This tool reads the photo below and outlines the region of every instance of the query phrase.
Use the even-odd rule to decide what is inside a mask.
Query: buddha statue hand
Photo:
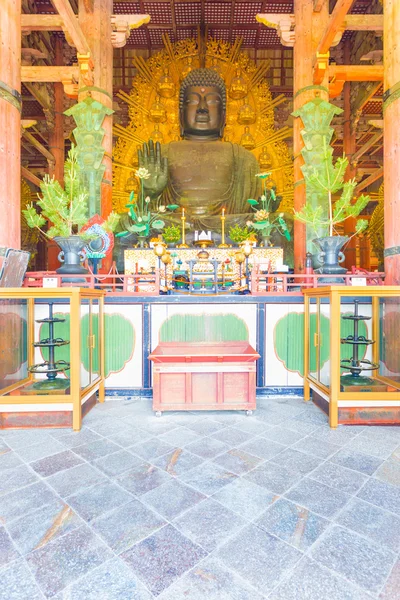
[[[153,139],[147,143],[143,143],[143,149],[138,151],[139,168],[145,168],[151,174],[148,178],[142,180],[145,195],[149,196],[153,200],[157,199],[162,193],[166,187],[168,182],[168,158],[161,158],[161,147],[159,141],[154,145]]]

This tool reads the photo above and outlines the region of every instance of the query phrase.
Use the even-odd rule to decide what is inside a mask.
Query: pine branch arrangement
[[[80,183],[80,169],[77,157],[78,152],[73,144],[67,156],[64,171],[64,190],[54,177],[45,176],[40,186],[42,194],[37,202],[41,209],[41,213],[37,212],[33,203],[29,204],[23,213],[29,227],[38,229],[47,237],[51,239],[55,237],[68,237],[72,235],[79,235],[84,239],[90,239],[94,236],[79,231],[87,221],[88,205],[87,207],[88,194],[82,187]],[[105,223],[105,230],[114,230],[118,224],[119,216],[112,212]],[[52,225],[46,232],[42,229],[48,220]]]
[[[368,195],[360,195],[356,202],[352,203],[353,196],[357,183],[355,178],[344,182],[344,178],[349,159],[343,156],[337,159],[336,163],[333,162],[332,149],[324,138],[323,143],[323,151],[321,164],[317,167],[310,165],[303,167],[303,172],[307,185],[319,192],[323,192],[328,198],[328,216],[324,216],[324,208],[319,204],[316,208],[307,202],[299,212],[295,212],[295,218],[310,226],[316,232],[323,227],[329,231],[329,237],[337,233],[335,226],[350,217],[357,217],[367,205],[370,199]],[[355,234],[360,234],[368,227],[368,220],[361,219],[357,221]],[[332,195],[342,190],[340,198],[335,202]]]

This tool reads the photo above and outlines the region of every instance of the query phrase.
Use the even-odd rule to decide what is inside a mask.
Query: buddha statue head
[[[192,70],[182,81],[179,100],[181,135],[188,140],[199,141],[216,140],[222,138],[225,124],[226,108],[226,90],[224,81],[214,69],[201,68]]]

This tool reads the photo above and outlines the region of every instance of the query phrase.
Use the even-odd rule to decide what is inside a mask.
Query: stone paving
[[[148,400],[115,399],[96,406],[85,419],[81,433],[65,429],[0,431],[0,600],[152,600],[372,600],[399,600],[400,588],[400,427],[340,427],[335,431],[329,429],[325,415],[299,398],[259,399],[257,411],[249,418],[243,413],[167,413],[155,419]]]

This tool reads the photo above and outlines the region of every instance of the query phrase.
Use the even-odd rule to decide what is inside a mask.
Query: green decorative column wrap
[[[132,357],[135,346],[135,332],[134,327],[130,321],[120,314],[114,313],[104,315],[105,321],[105,377],[108,377],[110,374],[120,372]],[[89,334],[89,315],[87,314],[81,318],[81,358],[82,364],[86,370],[89,370],[89,350],[87,344],[87,338]],[[57,313],[53,316],[65,318],[65,322],[54,324],[55,337],[59,337],[70,340],[70,317],[69,313]],[[67,345],[56,349],[56,359],[61,360],[70,361],[70,347]],[[39,335],[41,339],[48,337],[48,324],[42,324]],[[94,353],[92,367],[95,374],[99,369],[97,353]],[[98,315],[92,315],[93,327],[93,332],[98,331],[98,324],[97,326]],[[46,361],[48,358],[48,353],[44,348],[41,353]]]
[[[322,161],[323,155],[331,141],[334,130],[330,125],[334,116],[341,114],[343,110],[317,97],[303,105],[301,108],[292,113],[294,117],[300,117],[304,125],[304,128],[301,133],[305,145],[301,152],[304,159],[305,163],[301,168],[304,176],[311,174],[314,169],[318,169],[319,165],[325,174],[325,168]],[[307,181],[306,188],[306,195],[307,203],[314,207],[323,206],[323,218],[327,217],[329,208],[328,201],[328,194],[315,187],[311,182]],[[315,252],[312,241],[316,236],[316,232],[307,227],[307,250],[313,253]],[[329,235],[327,227],[317,232],[317,237],[322,237]],[[333,155],[333,148],[329,148],[330,155]],[[324,179],[324,174],[320,177]]]
[[[114,111],[91,97],[87,97],[67,110],[64,114],[73,117],[77,125],[73,131],[78,150],[78,159],[81,170],[82,183],[88,191],[89,195],[88,201],[89,211],[89,218],[97,214],[101,215],[101,183],[104,175],[105,167],[102,162],[105,150],[102,146],[102,142],[105,134],[104,130],[101,126],[105,117],[112,114]]]
[[[278,358],[284,365],[286,369],[292,372],[297,372],[302,378],[304,375],[304,313],[291,312],[286,315],[276,323],[274,330],[274,346],[275,352]],[[330,320],[325,316],[321,314],[320,321],[320,330],[322,343],[320,353],[320,369],[329,360],[330,350]],[[343,319],[343,316],[353,314],[349,312],[341,314],[340,334],[343,338],[353,334],[353,329],[352,322]],[[313,340],[317,325],[316,314],[310,314],[310,340]],[[341,345],[340,353],[341,359],[350,358],[352,355],[352,348],[347,345]],[[317,367],[316,362],[316,353],[313,353],[310,358],[310,372],[315,372]],[[367,337],[367,328],[365,322],[359,322],[359,334]]]
[[[177,314],[170,317],[165,320],[160,328],[159,337],[159,342],[214,342],[237,341],[248,341],[249,337],[248,329],[246,323],[236,315],[229,313],[227,314],[202,314],[198,315],[186,314]]]

